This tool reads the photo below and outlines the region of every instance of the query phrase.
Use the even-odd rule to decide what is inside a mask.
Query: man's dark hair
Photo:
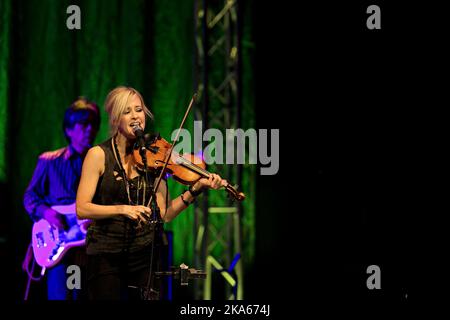
[[[76,100],[66,109],[64,117],[63,126],[64,133],[67,140],[70,144],[70,138],[67,136],[66,129],[70,129],[74,127],[76,123],[85,124],[91,124],[98,131],[100,124],[100,113],[98,105],[94,102],[88,100],[84,97],[80,97]]]

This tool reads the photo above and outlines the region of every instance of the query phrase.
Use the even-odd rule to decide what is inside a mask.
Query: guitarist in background
[[[100,114],[97,104],[89,101],[84,97],[80,97],[69,106],[65,112],[63,126],[65,136],[69,144],[65,147],[54,151],[46,152],[40,155],[33,175],[24,195],[24,206],[31,218],[35,222],[43,218],[56,228],[67,230],[68,226],[64,217],[50,207],[57,205],[69,205],[74,203],[76,199],[76,194],[80,178],[83,159],[94,141],[100,125]],[[80,300],[84,295],[84,283],[85,247],[76,247],[69,250],[60,262],[55,266],[47,270],[48,300]],[[76,289],[72,290],[67,289],[66,283],[68,275],[65,270],[72,264],[77,265],[81,267],[82,282],[81,287],[83,293]]]

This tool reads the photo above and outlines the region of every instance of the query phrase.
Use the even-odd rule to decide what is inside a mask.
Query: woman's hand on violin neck
[[[142,221],[146,221],[150,218],[151,214],[151,210],[148,207],[140,205],[135,206],[129,205],[121,205],[120,208],[121,206],[120,214],[121,214],[129,218],[138,222]]]
[[[215,174],[211,174],[209,178],[208,179],[204,178],[202,178],[195,183],[194,186],[195,189],[201,189],[205,188],[218,189],[227,186],[228,182],[224,179],[222,179],[219,175]]]

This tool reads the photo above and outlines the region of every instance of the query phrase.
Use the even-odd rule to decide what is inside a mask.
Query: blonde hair
[[[118,130],[119,122],[121,116],[126,109],[128,105],[129,99],[136,95],[140,98],[143,108],[144,112],[150,119],[154,118],[152,114],[145,104],[142,96],[136,89],[129,87],[119,86],[109,92],[106,98],[105,103],[105,109],[109,116],[110,132],[112,137],[116,134]]]

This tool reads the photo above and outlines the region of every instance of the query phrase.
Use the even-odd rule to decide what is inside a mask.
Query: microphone
[[[136,138],[136,142],[135,147],[137,147],[144,162],[146,161],[146,150],[144,133],[143,129],[138,125],[134,125],[136,126],[133,126],[133,133],[135,134]]]

